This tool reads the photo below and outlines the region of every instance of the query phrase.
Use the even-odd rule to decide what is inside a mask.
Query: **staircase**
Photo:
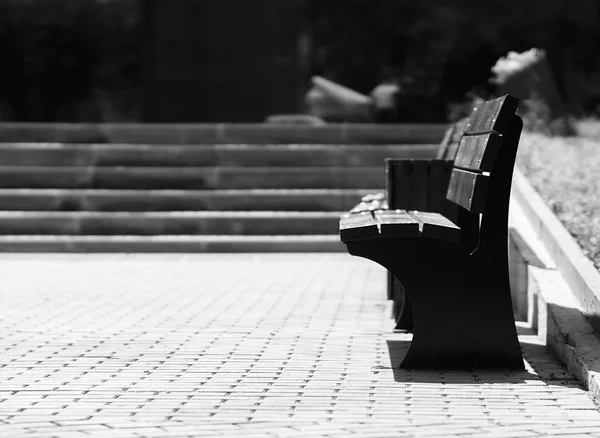
[[[149,125],[3,125],[0,129],[0,252],[325,252],[345,250],[338,237],[339,215],[349,210],[366,192],[381,191],[384,186],[383,159],[390,157],[431,157],[445,126],[422,126],[388,127],[345,127],[341,125],[322,127],[287,127],[263,125]]]

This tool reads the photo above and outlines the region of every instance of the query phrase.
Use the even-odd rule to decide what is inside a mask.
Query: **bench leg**
[[[450,243],[426,239],[404,239],[388,238],[348,242],[349,253],[377,262],[392,272],[402,283],[410,300],[414,321],[414,333],[411,345],[400,367],[413,369],[434,368],[471,369],[483,368],[525,369],[518,341],[512,308],[508,278],[502,279],[491,271],[477,267],[459,247]]]

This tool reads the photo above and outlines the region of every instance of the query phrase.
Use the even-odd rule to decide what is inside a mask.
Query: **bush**
[[[579,244],[584,254],[600,269],[600,196],[600,181],[597,170],[600,166],[600,155],[598,151],[597,137],[593,138],[577,137],[552,137],[537,133],[526,133],[521,136],[517,158],[517,164],[533,186]],[[599,135],[600,125],[597,121],[586,121],[590,135]]]
[[[549,106],[542,100],[533,95],[531,98],[523,100],[520,105],[518,113],[522,117],[525,131],[535,132],[551,136],[558,136],[565,137],[577,135],[577,131],[567,114],[563,114],[558,116],[553,116]]]

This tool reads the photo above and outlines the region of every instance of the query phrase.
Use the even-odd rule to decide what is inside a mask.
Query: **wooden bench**
[[[458,214],[458,206],[448,203],[445,199],[451,168],[451,163],[455,157],[459,143],[469,119],[465,118],[454,123],[447,129],[439,146],[435,159],[385,159],[386,187],[386,193],[368,194],[351,210],[351,214],[384,209],[399,209],[429,211],[442,213],[455,220]],[[405,299],[404,287],[392,273],[388,271],[387,286],[387,295],[389,300],[393,300],[393,317],[396,323],[395,330],[413,331],[413,319],[409,301]],[[419,177],[412,177],[416,172],[420,172]]]
[[[425,211],[441,213],[452,220],[456,220],[459,213],[458,206],[447,202],[445,197],[452,165],[458,150],[458,146],[468,122],[468,118],[464,118],[452,124],[446,132],[437,152],[436,158],[432,160],[416,159],[385,159],[386,185],[386,204],[388,209],[399,209]],[[393,300],[393,317],[396,323],[395,330],[412,331],[414,326],[412,311],[410,304],[406,297],[404,288],[400,282],[392,273],[388,271],[387,286],[387,295],[389,300]]]
[[[524,369],[514,321],[509,284],[507,242],[509,197],[515,158],[523,122],[515,113],[519,102],[510,95],[481,104],[473,112],[466,125],[454,160],[397,160],[387,163],[388,184],[393,183],[388,200],[391,209],[367,211],[346,216],[340,220],[340,236],[350,254],[370,259],[387,268],[403,285],[414,321],[414,333],[411,346],[401,366],[405,368],[499,368]],[[420,203],[425,206],[438,204],[436,209],[415,208]],[[420,195],[415,194],[414,187],[419,187]],[[439,188],[445,183],[441,198]],[[410,172],[397,169],[410,168]],[[402,209],[393,206],[403,205]]]

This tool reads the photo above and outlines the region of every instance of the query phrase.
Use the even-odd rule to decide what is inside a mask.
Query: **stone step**
[[[131,252],[140,253],[197,253],[202,252],[219,253],[242,252],[240,253],[265,252],[346,252],[346,247],[341,242],[338,235],[276,236],[197,236],[191,235],[169,236],[132,236],[128,235],[112,236],[50,236],[36,235],[32,236],[12,235],[0,236],[0,252],[107,253]]]
[[[238,144],[198,145],[102,144],[25,143],[0,143],[0,163],[4,166],[77,166],[81,167],[96,166],[177,166],[196,167],[219,166],[260,166],[264,167],[287,166],[339,167],[350,166],[382,166],[384,158],[425,158],[434,157],[438,147],[434,144],[374,145],[264,145]]]
[[[317,188],[335,188],[358,189],[368,187],[385,187],[385,177],[382,166],[339,168],[307,167],[182,167],[42,167],[31,166],[15,167],[0,166],[0,188],[92,188],[115,189],[252,189]]]
[[[291,189],[287,190],[267,189],[233,190],[89,190],[51,189],[0,189],[0,210],[29,211],[201,211],[249,211],[253,210],[278,211],[347,211],[357,204],[363,195],[383,190],[371,189]]]
[[[440,142],[447,127],[447,124],[329,124],[322,126],[267,124],[130,124],[126,123],[106,124],[29,123],[0,123],[0,142],[50,142],[73,143],[124,143],[159,144],[239,143],[243,144],[288,143],[323,144],[387,144],[416,143],[435,144]]]
[[[0,215],[0,234],[5,235],[221,235],[338,235],[339,218],[345,212],[270,212],[266,211],[244,212],[192,212],[188,211],[176,212],[29,212],[17,211],[13,212],[3,211]]]

